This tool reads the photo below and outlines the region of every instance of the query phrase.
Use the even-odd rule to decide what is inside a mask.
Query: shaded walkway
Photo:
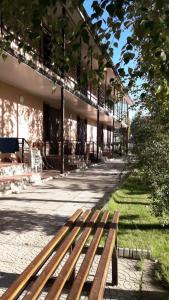
[[[109,193],[115,189],[119,183],[122,171],[125,167],[125,163],[122,159],[108,162],[90,168],[84,171],[77,173],[72,173],[67,177],[59,178],[55,179],[36,187],[30,187],[19,194],[14,194],[0,198],[0,269],[1,273],[0,278],[0,294],[9,284],[11,278],[22,271],[33,258],[38,254],[40,250],[51,238],[55,233],[58,227],[64,222],[66,218],[79,208],[85,208],[102,207],[107,199]],[[9,273],[9,277],[4,275]]]
[[[27,190],[23,191],[19,194],[14,194],[2,197],[0,197],[0,235],[13,235],[15,232],[27,235],[27,231],[36,231],[47,236],[54,233],[57,225],[61,223],[78,208],[83,208],[102,207],[107,199],[109,193],[113,191],[118,185],[120,180],[121,172],[124,168],[125,164],[122,160],[117,160],[114,162],[108,162],[104,164],[93,167],[87,170],[76,173],[72,173],[67,177],[59,178],[55,179],[36,187],[29,187]]]
[[[43,184],[41,186],[31,187],[19,194],[14,194],[0,198],[0,279],[0,295],[25,268],[47,243],[55,233],[57,229],[65,220],[70,215],[78,208],[85,208],[102,207],[107,200],[110,193],[117,188],[121,180],[121,175],[126,163],[123,160],[108,161],[104,164],[96,166],[82,172],[70,174],[68,177],[58,178]],[[133,300],[138,299],[142,299],[142,295],[146,299],[166,299],[162,290],[154,290],[150,281],[152,276],[149,272],[153,264],[146,263],[148,276],[144,278],[141,271],[137,270],[137,261],[125,259],[119,259],[119,286],[113,288],[109,285],[106,286],[105,295],[105,299]],[[96,256],[96,261],[91,272],[91,276],[94,276],[98,263]],[[111,266],[107,281],[111,283]],[[140,285],[142,281],[142,289],[143,293],[140,295]],[[66,299],[66,295],[62,295],[61,300]],[[86,300],[86,297],[81,298]]]

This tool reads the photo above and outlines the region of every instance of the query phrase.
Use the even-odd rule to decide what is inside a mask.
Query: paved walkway
[[[107,162],[78,173],[71,173],[68,177],[60,178],[45,183],[40,186],[30,187],[19,194],[8,195],[0,198],[0,295],[23,270],[29,263],[40,251],[45,244],[52,238],[58,227],[64,222],[66,218],[79,208],[83,208],[102,207],[107,199],[109,194],[118,186],[121,178],[121,173],[125,166],[124,160],[116,160]],[[119,268],[119,284],[118,289],[106,289],[105,295],[106,299],[136,299],[136,294],[139,295],[140,284],[142,275],[140,271],[135,272],[135,267],[136,261],[120,259]]]

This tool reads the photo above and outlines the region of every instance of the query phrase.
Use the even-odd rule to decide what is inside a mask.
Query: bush
[[[140,153],[140,158],[139,158],[142,162],[145,180],[149,187],[151,195],[152,201],[152,208],[155,215],[162,218],[163,222],[167,223],[169,220],[168,215],[169,217],[169,137],[165,135],[156,136],[156,140],[150,140],[145,146]]]

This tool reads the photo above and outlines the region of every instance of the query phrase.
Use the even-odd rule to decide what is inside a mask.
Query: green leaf
[[[140,98],[143,99],[146,97],[146,93],[141,93]]]
[[[123,77],[125,76],[125,73],[124,68],[119,68],[118,71],[119,75]]]
[[[72,48],[75,52],[76,51],[80,48],[80,43],[75,43],[73,45],[72,43]]]
[[[89,34],[87,30],[85,29],[83,29],[81,33],[82,38],[84,42],[84,43],[88,44],[89,42]]]
[[[102,15],[103,14],[103,10],[100,6],[97,1],[93,1],[92,6],[93,10],[96,12],[97,16],[98,17]]]
[[[121,30],[118,30],[114,35],[114,36],[118,41],[120,38],[121,34]]]
[[[161,51],[161,55],[160,55],[163,61],[167,61],[166,60],[167,57],[165,52],[163,51]]]
[[[97,27],[100,28],[102,25],[102,20],[98,20],[100,21],[96,22]]]
[[[127,43],[130,44],[133,42],[133,37],[129,36],[127,38]]]
[[[116,14],[120,21],[122,21],[124,16],[124,12],[122,8],[118,8],[116,11]]]
[[[97,13],[93,13],[91,16],[92,19],[96,19],[98,17]]]
[[[133,48],[133,47],[130,43],[128,46],[127,44],[126,50],[132,50]]]
[[[110,15],[110,16],[114,16],[115,11],[115,7],[114,4],[111,4],[107,5],[106,9],[107,11]]]
[[[113,45],[115,45],[113,46],[117,48],[118,47],[118,43],[116,41]]]
[[[40,33],[38,32],[30,32],[29,35],[30,39],[35,39],[39,37],[40,37]]]
[[[128,72],[131,76],[133,72],[133,69],[129,67],[128,70]]]
[[[124,26],[128,29],[132,24],[132,22],[130,21],[126,21],[125,23],[124,21]]]
[[[124,53],[123,57],[125,64],[126,64],[135,57],[135,54],[131,52],[126,52],[128,53]]]

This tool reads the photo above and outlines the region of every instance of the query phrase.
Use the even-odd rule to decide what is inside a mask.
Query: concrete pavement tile
[[[120,170],[124,167],[124,163],[121,159],[108,163],[99,165],[80,173],[71,174],[70,176],[47,182],[38,187],[31,187],[17,195],[11,195],[1,198],[0,223],[1,228],[0,237],[1,242],[0,249],[0,294],[4,291],[15,276],[21,272],[49,241],[56,232],[59,226],[65,222],[66,218],[71,215],[79,208],[85,209],[94,207],[99,204],[102,207],[107,199],[107,194],[115,188],[119,183],[119,178]],[[136,261],[127,259],[119,258],[119,283],[118,287],[111,287],[111,265],[109,271],[105,295],[104,299],[116,299],[121,300],[135,299],[139,292],[142,272],[136,270]],[[150,270],[152,266],[151,261],[148,265],[143,277],[145,290],[150,290],[151,280],[148,279],[152,276]],[[99,261],[100,257],[96,256],[91,268],[88,278],[93,280]],[[83,260],[84,256],[80,256],[76,268],[76,274]],[[55,273],[57,274],[64,264],[67,258],[66,256]],[[42,294],[38,299],[44,299],[46,294]],[[63,294],[61,299],[66,299],[66,293]],[[80,299],[88,299],[85,296]]]

